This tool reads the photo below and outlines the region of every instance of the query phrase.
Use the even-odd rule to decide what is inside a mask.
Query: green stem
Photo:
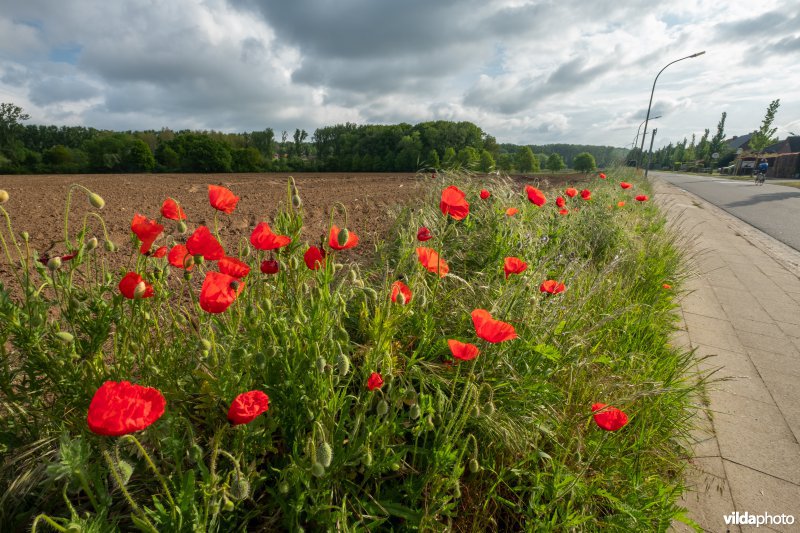
[[[39,514],[35,519],[32,525],[31,529],[31,533],[36,533],[38,524],[40,520],[42,520],[49,524],[53,528],[61,532],[65,532],[68,530],[64,527],[63,527],[57,523],[51,518],[45,514]]]
[[[113,460],[108,451],[104,449],[102,452],[105,459],[118,486],[133,510],[141,519],[154,533],[158,533],[158,531],[143,512],[139,505],[135,502],[125,486],[125,485],[115,465]]]
[[[126,440],[133,442],[145,459],[148,465],[154,473],[161,484],[169,501],[172,506],[172,511],[174,515],[176,505],[166,482],[166,481],[160,473],[150,456],[135,436],[128,434],[120,438]]]

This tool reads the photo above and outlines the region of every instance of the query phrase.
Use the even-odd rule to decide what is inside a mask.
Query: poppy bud
[[[87,242],[87,250],[90,251],[95,249],[98,245],[98,239],[95,237],[91,237]]]
[[[133,466],[126,461],[120,460],[117,465],[117,468],[120,475],[120,480],[123,486],[127,485],[132,475],[133,471]]]
[[[428,430],[432,430],[435,429],[435,426],[432,415],[428,415],[428,417],[426,417],[426,426]]]
[[[284,495],[289,493],[289,484],[285,481],[283,481],[279,483],[278,488],[279,493]]]
[[[244,258],[249,257],[250,253],[251,255],[251,250],[250,248],[246,246],[242,251],[241,256]]]
[[[205,350],[210,350],[212,347],[212,343],[206,339],[201,339],[201,344]]]
[[[223,495],[222,510],[224,512],[232,512],[235,508],[234,504],[230,499]]]
[[[338,373],[342,376],[346,376],[350,370],[350,359],[344,354],[341,352],[337,358],[336,364]]]
[[[74,338],[73,335],[68,332],[64,331],[60,331],[55,334],[58,339],[63,342],[67,344],[72,342]]]
[[[376,411],[379,416],[383,416],[387,414],[388,412],[388,408],[389,408],[388,404],[385,400],[381,400],[378,404],[376,410]]]
[[[114,252],[117,248],[114,242],[110,240],[106,240],[108,241],[105,241],[105,249],[110,252]]]
[[[296,270],[299,266],[299,260],[296,256],[292,256],[289,261],[289,265],[291,270]]]
[[[405,305],[406,303],[406,299],[405,294],[402,293],[404,292],[398,292],[396,299],[398,300],[396,301],[402,305]]]
[[[29,238],[29,234],[27,231],[23,231],[22,233],[21,231],[21,236],[23,240],[23,241],[28,242]]]
[[[342,228],[339,232],[337,237],[337,241],[340,247],[341,245],[342,247],[346,245],[349,238],[349,232],[346,228]]]
[[[324,357],[320,356],[321,357],[318,357],[316,361],[316,365],[318,372],[323,373],[325,369],[326,365],[326,361]]]
[[[105,203],[104,199],[96,193],[90,193],[88,198],[91,205],[97,209],[101,209],[104,207]]]
[[[200,265],[204,263],[205,259],[203,255],[198,254],[198,255],[193,256],[194,263]]]
[[[367,467],[371,466],[373,459],[372,452],[368,449],[364,454],[361,459],[362,464]]]
[[[82,527],[78,524],[75,523],[71,523],[66,526],[64,530],[67,533],[81,533],[84,531]]]
[[[326,468],[329,467],[332,461],[332,454],[333,452],[331,446],[327,442],[323,441],[316,449],[316,461]]]
[[[320,463],[315,461],[312,465],[311,472],[315,477],[320,477],[324,476],[325,472],[325,470],[324,466]]]
[[[359,278],[358,279],[358,274],[356,270],[355,269],[351,269],[349,272],[349,276],[351,283],[355,283]]]
[[[480,416],[481,414],[479,406],[477,404],[475,405],[474,405],[471,411],[471,416],[475,418],[481,417]]]
[[[496,410],[496,408],[493,402],[489,402],[485,407],[486,411],[488,415],[493,415]]]
[[[9,200],[9,193],[5,190],[0,189],[0,204],[5,203]]]
[[[230,488],[230,494],[233,499],[239,501],[246,499],[250,493],[250,484],[248,480],[243,477],[240,473],[236,473]]]
[[[409,413],[412,420],[415,420],[419,418],[421,414],[421,410],[418,404],[414,404],[411,408]]]
[[[192,278],[192,273],[188,271],[184,271],[183,276],[186,281],[190,281]]]
[[[295,209],[300,208],[302,205],[302,201],[300,197],[300,196],[295,193],[292,197],[292,204]]]
[[[146,285],[144,281],[140,281],[136,286],[134,290],[134,299],[137,300],[142,299],[146,293],[147,289]]]
[[[48,260],[47,264],[47,268],[52,271],[58,270],[62,265],[62,261],[60,257],[57,256],[52,258]]]
[[[457,480],[454,489],[454,497],[456,498],[460,498],[462,494],[461,493],[460,485]]]
[[[469,470],[469,471],[474,474],[480,471],[480,466],[476,458],[471,458],[468,464]]]
[[[185,222],[181,220],[181,221],[178,222],[177,228],[179,233],[182,234],[186,232],[187,230],[187,226]]]

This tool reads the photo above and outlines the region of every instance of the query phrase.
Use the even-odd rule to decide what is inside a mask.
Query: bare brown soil
[[[187,213],[190,233],[198,224],[213,227],[215,211],[208,202],[208,184],[224,185],[241,198],[235,211],[230,215],[218,214],[220,234],[224,243],[229,245],[236,239],[247,237],[259,221],[272,222],[274,216],[286,203],[288,174],[136,174],[0,176],[0,189],[7,190],[11,198],[4,206],[10,214],[16,236],[26,230],[29,234],[32,249],[53,256],[67,253],[63,238],[65,202],[70,184],[78,183],[101,195],[107,203],[101,212],[113,240],[125,251],[129,251],[130,224],[135,212],[156,220],[162,201],[168,197],[176,198]],[[363,244],[353,251],[360,255],[365,254],[392,224],[391,205],[410,203],[421,196],[423,183],[431,178],[429,174],[376,173],[293,173],[305,210],[303,238],[316,244],[327,230],[330,211],[335,202],[342,202],[348,209],[348,228],[359,236]],[[70,235],[73,239],[90,207],[85,194],[77,189],[73,191],[70,215]],[[544,187],[580,182],[583,175],[559,175],[555,177],[535,176],[531,177],[511,176],[519,184],[529,183]],[[0,281],[8,283],[13,277],[5,256],[0,259]],[[94,230],[87,236],[96,235],[102,244],[102,234],[96,221],[89,224]],[[166,244],[163,234],[154,246]],[[175,226],[171,221],[166,221],[167,232]],[[119,261],[125,261],[130,255],[122,253]],[[3,235],[9,236],[3,222]]]

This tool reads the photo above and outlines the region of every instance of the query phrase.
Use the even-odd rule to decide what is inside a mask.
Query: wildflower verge
[[[290,181],[282,212],[271,221],[259,221],[236,241],[224,242],[215,231],[217,216],[235,217],[239,197],[226,188],[210,186],[207,213],[184,213],[178,197],[153,206],[137,206],[129,246],[111,242],[102,231],[101,203],[90,195],[83,224],[72,234],[65,216],[64,256],[43,263],[7,220],[0,233],[8,262],[18,261],[19,302],[0,289],[0,408],[5,425],[0,431],[0,524],[33,528],[162,531],[363,528],[491,530],[664,529],[679,513],[682,438],[688,431],[695,380],[689,374],[693,358],[669,346],[675,295],[682,281],[681,254],[649,199],[646,186],[631,175],[614,172],[581,190],[550,191],[505,181],[439,174],[416,211],[404,210],[371,265],[356,264],[349,255],[360,239],[349,229],[344,205],[332,212],[326,240],[304,242],[301,192]],[[111,252],[131,254],[125,271],[109,271],[106,259]],[[192,221],[214,219],[207,227]]]

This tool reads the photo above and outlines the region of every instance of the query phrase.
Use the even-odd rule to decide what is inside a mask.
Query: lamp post
[[[638,139],[641,128],[645,121],[643,120],[637,129],[637,133],[634,141],[632,145],[632,149],[634,148],[636,143],[638,142]],[[652,121],[662,117],[660,114],[659,116],[653,117]]]
[[[641,152],[637,168],[641,168],[641,163],[643,159],[643,149],[645,141],[650,112],[656,83],[659,76],[666,68],[675,63],[686,59],[698,57],[699,56],[705,54],[705,50],[700,52],[696,53],[673,61],[664,66],[658,73],[654,80],[653,86],[651,92],[646,119],[645,118],[644,131],[642,137],[641,148]]]

